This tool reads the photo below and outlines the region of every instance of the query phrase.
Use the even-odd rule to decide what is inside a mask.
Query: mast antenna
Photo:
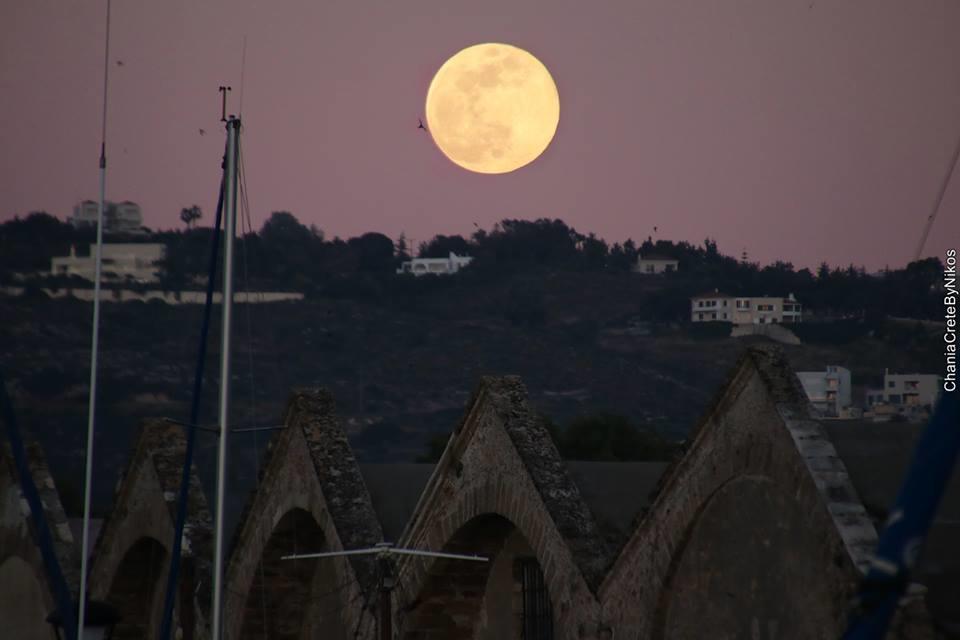
[[[108,91],[111,0],[106,1],[106,24],[104,56],[102,110],[101,145],[99,161],[99,198],[96,234],[95,266],[91,352],[87,434],[85,456],[84,504],[81,543],[81,563],[77,634],[78,638],[84,637],[84,630],[87,599],[88,559],[94,436],[96,408],[99,337],[101,276],[105,196],[106,162],[107,101]]]
[[[228,86],[220,86],[218,90],[222,95],[222,105],[221,122],[227,122],[228,120],[226,114],[226,104],[227,92],[232,91],[232,87]]]

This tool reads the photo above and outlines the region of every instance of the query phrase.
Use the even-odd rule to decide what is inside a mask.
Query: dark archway
[[[400,613],[404,640],[427,638],[498,640],[551,640],[553,636],[553,617],[551,601],[541,567],[526,539],[513,523],[499,515],[487,514],[473,519],[461,528],[444,547],[445,552],[482,555],[491,559],[486,563],[449,559],[434,560],[419,596]]]
[[[151,537],[143,537],[136,541],[127,551],[123,557],[113,578],[106,600],[118,608],[121,620],[115,629],[113,637],[116,640],[141,640],[154,637],[157,632],[157,621],[155,617],[158,607],[157,600],[159,596],[158,586],[161,576],[165,573],[167,552],[161,543]]]
[[[323,532],[311,514],[301,509],[293,509],[285,514],[277,524],[265,546],[247,595],[240,635],[240,639],[259,640],[265,638],[276,640],[321,637],[339,640],[346,637],[340,615],[344,605],[343,597],[352,583],[339,584],[333,559],[309,559],[283,560],[282,556],[323,551],[326,547]]]

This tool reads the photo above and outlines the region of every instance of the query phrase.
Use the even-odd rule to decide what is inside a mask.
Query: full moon
[[[506,44],[488,43],[471,46],[458,52],[442,65],[431,82],[426,99],[427,127],[437,146],[454,163],[471,171],[488,174],[507,173],[529,164],[542,154],[554,137],[559,121],[559,95],[554,81],[546,67],[528,51]]]

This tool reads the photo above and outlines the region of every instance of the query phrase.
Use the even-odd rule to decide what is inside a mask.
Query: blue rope
[[[3,420],[6,424],[22,492],[30,507],[42,557],[50,584],[54,593],[66,638],[77,638],[77,620],[70,592],[54,549],[53,539],[46,520],[39,494],[28,465],[22,436],[17,423],[12,403],[7,393],[5,382],[0,373],[0,404],[2,408]]]
[[[187,442],[178,503],[177,515],[160,632],[159,640],[168,640],[171,634],[173,611],[175,605],[183,532],[185,524],[190,484],[190,470],[192,466],[196,431],[195,426],[198,422],[210,322],[212,311],[212,302],[215,283],[219,250],[219,242],[224,192],[224,183],[221,179],[215,222],[212,235],[205,306],[196,365],[189,425],[187,429]]]
[[[908,585],[910,576],[943,494],[960,450],[960,403],[955,392],[944,392],[931,421],[918,442],[911,465],[878,543],[878,548],[873,561],[864,579],[855,602],[857,609],[844,636],[845,640],[880,640],[885,637],[887,628]]]

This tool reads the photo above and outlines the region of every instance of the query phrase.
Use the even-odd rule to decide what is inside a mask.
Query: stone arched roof
[[[273,530],[285,515],[294,510],[302,510],[310,514],[323,535],[323,541],[314,541],[324,552],[371,547],[382,540],[382,533],[357,464],[335,412],[335,403],[328,391],[320,389],[298,389],[291,395],[284,420],[284,428],[275,432],[264,455],[256,488],[245,507],[231,545],[227,567],[227,582],[232,586],[227,594],[225,619],[232,622],[225,627],[226,637],[237,637],[249,591]],[[370,622],[355,604],[374,587],[375,567],[369,555],[326,560],[335,567],[339,585],[349,585],[336,593],[343,603],[341,610],[344,625],[351,627]]]
[[[811,417],[806,397],[781,350],[755,346],[743,355],[688,440],[684,454],[671,465],[661,480],[656,499],[614,562],[600,590],[606,618],[620,631],[636,637],[649,637],[663,611],[672,576],[701,513],[726,485],[743,477],[767,481],[806,514],[808,527],[818,535],[818,549],[805,561],[817,564],[834,591],[831,602],[826,603],[839,636],[846,605],[876,542],[876,532],[849,480],[845,468],[820,424]],[[789,568],[772,567],[768,570],[789,573]],[[745,532],[751,524],[744,521]]]
[[[157,418],[143,423],[127,466],[118,482],[113,504],[104,521],[94,547],[89,580],[91,591],[98,599],[106,599],[115,575],[127,551],[144,538],[156,540],[167,552],[171,552],[178,499],[186,450],[185,428]],[[183,580],[186,566],[195,586],[206,587],[180,591],[193,594],[193,615],[197,629],[202,629],[209,612],[213,545],[211,517],[195,469],[191,469],[186,521],[183,535],[180,574]],[[165,589],[166,567],[158,588]],[[157,602],[162,606],[162,596]]]
[[[29,507],[21,489],[21,481],[8,443],[4,443],[0,450],[0,565],[10,556],[18,556],[31,566],[35,575],[46,591],[47,604],[52,612],[54,605],[54,588],[49,583],[41,555],[36,530]],[[74,594],[79,588],[79,563],[78,543],[73,536],[52,476],[40,445],[33,440],[25,444],[28,467],[43,506],[45,519],[50,531],[54,546],[54,551],[68,586]]]

